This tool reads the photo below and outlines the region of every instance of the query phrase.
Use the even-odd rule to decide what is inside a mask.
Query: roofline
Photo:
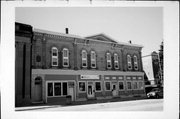
[[[123,45],[124,45],[128,46],[126,45],[131,46],[139,47],[143,48],[144,46],[143,45],[133,44],[128,43],[120,42],[117,40],[116,40],[108,35],[107,35],[104,33],[101,33],[97,34],[86,37],[85,38],[91,37],[99,35],[103,35],[109,38],[110,39],[111,39],[117,43],[111,42],[109,43],[111,43]],[[108,41],[103,41],[106,42]],[[98,39],[98,41],[99,41],[99,40]]]
[[[100,35],[100,34],[105,36],[109,38],[110,39],[114,40],[115,42],[102,41],[90,38],[86,37],[82,37],[77,35],[69,34],[62,33],[51,31],[45,30],[34,28],[33,31],[36,32],[47,34],[55,35],[59,36],[63,36],[68,37],[81,39],[94,41],[108,43],[113,44],[111,43],[116,44],[128,46],[131,46],[143,48],[143,46],[142,45],[132,44],[120,42],[115,40],[107,35],[106,35],[103,33],[98,34],[96,35]],[[95,35],[94,35],[92,36],[97,36]]]
[[[52,31],[45,30],[34,28],[33,30],[34,32],[38,32],[48,34],[62,36],[75,38],[84,39],[86,38],[76,35],[70,34],[61,33]]]

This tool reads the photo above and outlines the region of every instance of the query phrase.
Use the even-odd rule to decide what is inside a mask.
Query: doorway
[[[37,77],[36,79],[35,77],[35,81],[34,94],[34,100],[35,102],[39,102],[42,101],[42,78],[41,77]]]
[[[112,96],[116,97],[117,95],[118,97],[117,85],[118,84],[112,84]]]
[[[93,84],[88,84],[87,90],[88,88],[87,93],[87,97],[90,98],[94,98],[94,88]]]

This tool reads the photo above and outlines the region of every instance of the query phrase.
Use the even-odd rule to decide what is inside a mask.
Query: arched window
[[[69,50],[67,48],[63,48],[63,67],[69,67]]]
[[[96,55],[95,51],[91,51],[91,68],[96,68]]]
[[[111,69],[112,67],[111,58],[111,54],[109,53],[106,54],[107,64],[107,69]]]
[[[81,54],[82,52],[82,67],[87,67],[87,54],[86,50],[82,50]]]
[[[138,70],[138,65],[137,56],[134,56],[134,69],[137,70]]]
[[[128,69],[131,70],[132,68],[131,56],[129,55],[127,55],[127,57]]]
[[[119,69],[118,54],[116,52],[114,55],[114,67],[115,69]]]
[[[52,49],[52,57],[51,55],[52,59],[52,66],[58,66],[58,49],[56,47],[52,47],[51,51]]]

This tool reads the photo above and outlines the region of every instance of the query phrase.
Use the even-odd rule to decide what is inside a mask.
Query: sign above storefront
[[[99,75],[80,75],[80,78],[83,79],[100,79]]]

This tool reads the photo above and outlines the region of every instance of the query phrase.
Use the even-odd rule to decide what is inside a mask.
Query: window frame
[[[46,84],[46,92],[47,90],[46,94],[46,98],[57,97],[66,97],[68,94],[68,81],[47,81]],[[54,86],[55,83],[61,83],[61,95],[55,95],[55,91]],[[52,83],[53,85],[53,96],[48,96],[48,83]],[[67,95],[63,95],[63,83],[67,83]]]
[[[138,90],[139,88],[138,87],[138,83],[139,82],[135,81],[133,83],[133,90]],[[135,89],[135,82],[137,84]]]
[[[91,68],[97,68],[96,67],[96,52],[95,51],[91,51],[91,64]],[[93,59],[92,55],[93,56],[92,54],[94,54],[94,59]],[[93,67],[92,64],[95,64],[95,66]],[[94,62],[95,63],[93,63],[93,62]]]
[[[124,91],[125,90],[125,86],[123,81],[119,81],[118,83],[118,87],[119,91]],[[120,86],[119,83],[122,83],[123,85],[123,89],[120,89],[119,86]]]
[[[117,53],[114,53],[114,68],[117,69],[119,69],[119,58]],[[115,56],[117,56],[117,60],[115,60]],[[116,62],[118,67],[116,68],[116,64],[115,66]]]
[[[127,65],[129,70],[132,70],[132,62],[131,57],[128,53],[127,58]]]
[[[143,90],[144,89],[144,85],[142,81],[141,80],[138,84],[138,89]],[[141,87],[140,88],[140,83],[142,83]]]
[[[63,54],[62,52],[63,56],[63,67],[69,67],[69,50],[68,48],[63,48],[63,51],[62,50]],[[64,56],[65,53],[64,52],[67,51],[67,57]],[[68,65],[64,65],[66,59],[67,61],[67,63]]]
[[[131,81],[127,81],[127,90],[131,90],[132,90],[132,83]],[[130,83],[131,85],[130,84],[131,88],[129,89],[128,87],[128,83]]]
[[[105,91],[110,91],[111,91],[111,86],[112,88],[111,83],[111,81],[105,81],[104,83],[104,87]],[[110,89],[108,90],[107,90],[106,85],[106,83],[109,83],[110,85]]]
[[[86,86],[87,88],[86,84],[86,81],[78,81],[78,91],[80,93],[86,93]],[[83,91],[82,92],[79,88],[80,88],[79,85],[80,87],[79,83],[85,83],[85,90]]]
[[[134,60],[134,69],[137,70],[138,70],[138,60],[136,55],[133,56]],[[136,58],[136,62],[135,60]]]
[[[106,63],[107,67],[106,65],[107,69],[112,69],[112,64],[111,53],[107,52],[106,55]],[[110,63],[110,67],[108,67],[108,63]],[[108,61],[108,54],[110,58]]]
[[[100,81],[95,81],[95,92],[101,92],[102,90],[102,82]],[[96,83],[100,83],[100,90],[96,90]]]
[[[87,52],[86,50],[82,50],[81,52],[81,56],[82,60],[81,58],[82,62],[82,66],[83,68],[87,68]],[[85,53],[86,57],[86,58],[83,58],[83,53]],[[83,61],[85,61],[86,66],[83,66]]]
[[[57,47],[52,47],[51,50],[51,66],[58,66],[58,55],[58,51]],[[55,51],[56,49],[57,56],[53,56],[54,49]],[[55,61],[57,64],[55,65],[53,64],[54,60],[55,59],[57,60]]]

